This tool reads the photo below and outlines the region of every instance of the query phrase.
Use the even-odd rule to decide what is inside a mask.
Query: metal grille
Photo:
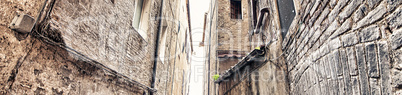
[[[231,18],[234,19],[242,19],[241,11],[242,13],[241,8],[241,1],[230,0],[232,1],[230,1],[231,7],[230,5],[231,11]]]

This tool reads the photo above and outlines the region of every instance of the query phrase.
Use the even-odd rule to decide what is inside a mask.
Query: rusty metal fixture
[[[32,29],[33,28],[35,23],[35,19],[32,17],[26,14],[21,14],[23,15],[16,15],[13,19],[10,25],[9,24],[9,28],[17,32],[25,34],[26,33],[30,33]]]

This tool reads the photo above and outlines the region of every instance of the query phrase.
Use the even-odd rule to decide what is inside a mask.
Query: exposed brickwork
[[[139,0],[123,1],[111,0],[101,1],[103,0],[87,1],[56,0],[55,4],[48,20],[37,24],[45,25],[49,25],[47,29],[38,32],[64,46],[70,47],[85,56],[96,61],[115,72],[119,73],[146,86],[151,87],[151,81],[153,72],[153,68],[156,68],[155,88],[158,94],[186,94],[188,90],[189,68],[188,54],[192,53],[189,43],[190,39],[187,6],[187,0],[164,0],[165,9],[160,13],[161,4],[161,0],[144,0],[143,14],[141,24],[139,30],[132,27],[135,5]],[[34,17],[38,17],[38,12],[42,6],[45,0],[1,0],[0,5],[5,7],[0,8],[0,46],[0,72],[0,94],[98,94],[123,94],[138,95],[149,94],[149,90],[128,81],[121,77],[109,72],[105,71],[101,68],[91,65],[92,61],[85,60],[81,57],[75,55],[71,50],[52,45],[43,39],[35,36],[19,34],[7,28],[15,14],[20,14],[25,13]],[[165,40],[162,36],[158,39],[166,41],[165,46],[161,46],[162,41],[156,43],[159,21],[159,17],[164,21],[162,25],[166,26],[166,31],[162,31],[161,35],[165,35]],[[159,45],[158,54],[165,52],[166,61],[159,58],[154,58],[155,50],[155,45]],[[145,31],[146,37],[140,35],[140,31]],[[158,66],[154,67],[154,61],[157,61]]]

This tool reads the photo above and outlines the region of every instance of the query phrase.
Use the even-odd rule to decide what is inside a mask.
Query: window
[[[241,0],[232,0],[230,1],[231,7],[230,5],[231,13],[231,18],[234,19],[242,19],[242,17],[241,12],[242,14],[241,7]]]
[[[165,51],[166,43],[166,35],[167,31],[166,33],[167,29],[167,26],[164,26],[167,24],[163,24],[165,25],[161,28],[163,29],[161,35],[160,44],[159,48],[160,46],[160,49],[159,53],[160,51],[159,55],[158,55],[162,63],[164,64],[165,59],[166,61],[165,57],[165,53],[166,49]]]
[[[139,30],[140,21],[142,12],[143,0],[138,0],[138,2],[136,2],[135,7],[135,13],[134,14],[132,26],[136,29]]]
[[[257,11],[259,7],[258,2],[257,4],[257,0],[252,0],[252,10],[253,14],[252,12],[253,18],[253,22],[252,22],[254,26],[257,24],[257,12],[259,11]]]
[[[148,22],[144,22],[143,19],[147,19],[148,17],[147,18],[147,13],[144,14],[144,12],[142,12],[148,8],[144,8],[144,0],[138,0],[135,4],[134,14],[132,22],[132,28],[133,26],[135,30],[145,39],[147,38],[147,34],[145,29],[147,28],[148,27],[141,27],[141,23],[146,23]],[[143,28],[144,28],[144,29],[140,29]]]

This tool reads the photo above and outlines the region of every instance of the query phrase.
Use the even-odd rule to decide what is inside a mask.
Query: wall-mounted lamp
[[[23,15],[18,15],[14,17],[10,25],[9,24],[9,28],[17,32],[25,34],[28,33],[30,33],[33,27],[34,27],[35,21],[36,20],[32,19],[34,18],[26,14],[21,14]]]

